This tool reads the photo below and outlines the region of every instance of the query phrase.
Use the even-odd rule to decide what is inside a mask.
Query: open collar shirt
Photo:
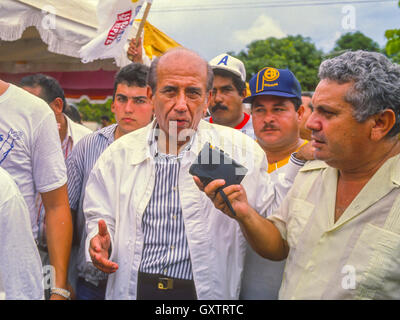
[[[248,173],[242,182],[247,194],[248,201],[258,212],[266,214],[277,207],[289,189],[300,167],[292,162],[287,165],[292,167],[291,174],[286,174],[286,180],[278,183],[271,180],[267,172],[267,160],[263,151],[254,140],[234,129],[210,124],[201,119],[191,147],[182,157],[178,180],[179,196],[190,255],[196,291],[199,299],[237,299],[239,294],[246,244],[244,237],[237,222],[221,213],[204,193],[199,190],[189,172],[189,168],[206,142],[218,147],[228,153],[234,159],[248,168]],[[148,142],[154,126],[153,122],[146,127],[123,136],[114,143],[101,155],[91,173],[87,184],[84,202],[84,210],[88,232],[86,243],[86,255],[89,262],[88,248],[91,238],[98,233],[98,221],[102,218],[106,223],[111,237],[112,249],[110,259],[119,265],[119,270],[108,277],[106,299],[136,299],[138,271],[141,263],[144,243],[144,235],[142,225],[144,213],[152,196],[155,184],[155,166]]]
[[[146,209],[143,215],[142,225],[144,237],[144,246],[140,271],[153,274],[161,274],[165,276],[181,279],[192,279],[192,270],[190,260],[190,254],[187,240],[179,195],[179,173],[182,159],[184,155],[190,148],[193,142],[193,136],[177,155],[165,154],[159,151],[156,133],[158,129],[153,131],[149,142],[149,146],[155,161],[155,183],[152,196]]]
[[[280,294],[280,299],[400,299],[400,154],[387,160],[363,188],[338,220],[334,223],[334,215],[338,174],[338,170],[327,165],[321,161],[310,162],[301,169],[288,195],[277,212],[268,218],[278,227],[283,238],[287,240],[290,248],[285,268]]]

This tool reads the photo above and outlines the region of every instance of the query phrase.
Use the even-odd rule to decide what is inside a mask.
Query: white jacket
[[[267,162],[265,154],[255,141],[237,130],[209,123],[201,120],[191,148],[183,157],[179,176],[179,193],[190,252],[193,274],[198,299],[238,299],[243,268],[246,244],[238,223],[217,210],[207,196],[197,188],[192,177],[189,173],[189,168],[206,142],[225,150],[233,159],[250,169],[242,183],[246,190],[249,203],[259,212],[265,214],[276,208],[289,189],[300,167],[290,163],[291,173],[286,176],[287,180],[275,184],[267,173]],[[104,218],[112,239],[112,253],[110,259],[118,263],[119,269],[109,277],[106,295],[106,299],[136,299],[138,270],[141,262],[144,235],[141,227],[143,214],[152,194],[155,181],[155,166],[149,149],[148,140],[153,124],[121,137],[105,150],[98,160],[89,177],[83,206],[88,230],[86,249],[87,260],[91,261],[88,251],[90,239],[98,233],[98,221]]]
[[[74,145],[76,145],[81,138],[88,134],[92,133],[92,130],[91,130],[83,125],[76,123],[70,119],[67,115],[64,114],[65,117],[67,122],[68,130],[67,128],[68,135],[72,138],[73,144]]]

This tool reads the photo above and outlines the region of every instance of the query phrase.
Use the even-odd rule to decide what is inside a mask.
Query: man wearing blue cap
[[[299,82],[291,71],[287,69],[278,69],[266,66],[251,78],[250,84],[251,95],[243,100],[247,103],[251,103],[251,107],[254,131],[258,142],[266,154],[268,162],[268,172],[277,179],[281,179],[287,172],[285,166],[288,162],[292,153],[297,152],[301,146],[305,145],[307,141],[300,139],[300,122],[304,109],[301,98],[301,87]],[[241,293],[241,299],[277,299],[282,277],[285,261],[272,261],[264,259],[248,246]]]
[[[304,106],[302,106],[300,83],[289,69],[278,69],[267,67],[259,71],[250,81],[251,96],[244,99],[243,102],[251,104],[254,131],[258,142],[265,152],[269,163],[268,172],[270,173],[284,166],[288,161],[292,153],[296,151],[307,142],[299,138],[300,121],[304,112]]]

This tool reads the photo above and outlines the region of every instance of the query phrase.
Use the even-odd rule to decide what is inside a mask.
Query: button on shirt
[[[285,268],[282,286],[279,294],[281,299],[400,299],[400,154],[387,160],[363,188],[338,220],[334,222],[334,214],[338,173],[337,169],[331,167],[320,161],[313,161],[307,164],[300,171],[290,191],[278,211],[268,218],[278,227],[283,238],[287,240],[290,248]]]
[[[158,152],[156,140],[154,136],[148,143],[154,147],[155,163],[155,183],[153,193],[149,203],[143,215],[142,226],[144,234],[144,247],[140,271],[148,273],[163,274],[170,277],[182,279],[192,279],[192,272],[190,260],[190,254],[186,236],[179,195],[178,185],[180,166],[180,160],[184,154],[190,147],[192,140],[186,145],[178,156],[165,154]]]
[[[246,241],[237,222],[218,211],[204,192],[199,190],[189,172],[190,165],[194,162],[205,143],[209,143],[223,150],[249,170],[241,185],[246,189],[248,202],[260,213],[271,211],[277,207],[290,187],[300,167],[290,162],[286,182],[282,183],[272,181],[267,172],[267,163],[265,154],[255,141],[238,131],[231,128],[213,125],[201,120],[189,151],[184,153],[180,163],[178,182],[178,190],[187,241],[190,253],[190,261],[198,299],[238,299],[246,246]],[[108,276],[106,299],[136,299],[138,272],[141,265],[145,240],[143,226],[144,213],[150,202],[156,182],[156,172],[154,158],[149,147],[148,140],[153,130],[155,122],[120,138],[107,148],[99,158],[90,174],[87,185],[84,202],[84,211],[87,223],[88,236],[86,242],[86,259],[90,261],[88,250],[91,238],[98,233],[98,220],[103,219],[106,223],[111,239],[111,252],[110,259],[118,264],[118,271]]]

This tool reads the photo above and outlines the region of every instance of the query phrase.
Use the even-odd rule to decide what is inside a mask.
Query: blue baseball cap
[[[284,97],[291,98],[297,98],[301,100],[301,86],[299,82],[294,75],[289,69],[278,69],[270,67],[266,67],[261,70],[250,79],[249,84],[251,95],[243,99],[243,103],[252,103],[255,97],[263,95],[268,95]]]

